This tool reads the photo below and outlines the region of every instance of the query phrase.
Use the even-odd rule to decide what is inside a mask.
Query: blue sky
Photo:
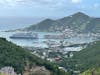
[[[63,17],[80,11],[85,13],[91,16],[100,17],[100,0],[0,0],[0,17],[45,17],[54,18]]]

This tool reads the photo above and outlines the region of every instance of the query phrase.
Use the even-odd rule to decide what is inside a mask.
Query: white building
[[[4,75],[18,75],[14,72],[14,68],[10,67],[3,67],[5,68],[1,68],[0,73]]]

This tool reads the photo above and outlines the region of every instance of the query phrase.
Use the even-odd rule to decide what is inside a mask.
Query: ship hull
[[[12,36],[9,38],[14,39],[39,39],[36,37],[14,37]]]

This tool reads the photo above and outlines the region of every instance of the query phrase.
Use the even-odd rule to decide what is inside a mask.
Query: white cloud
[[[0,5],[5,6],[3,7],[13,6],[17,5],[18,1],[22,1],[20,0],[0,0]]]
[[[66,2],[66,5],[69,0],[0,0],[0,6],[8,7],[12,7],[24,5],[28,5],[34,7],[40,7],[44,6],[51,7],[55,8],[61,6],[61,7],[65,5]]]
[[[23,5],[25,7],[29,6],[28,7],[35,8],[39,9],[37,8],[42,8],[46,9],[46,8],[55,10],[55,9],[59,10],[57,9],[61,9],[69,7],[70,9],[70,7],[75,5],[71,4],[72,3],[77,4],[82,2],[82,0],[0,0],[0,6],[10,8],[8,7],[12,8],[19,7],[23,8]]]
[[[71,0],[72,3],[77,3],[75,4],[80,3],[83,1],[81,0]]]
[[[98,3],[94,3],[93,7],[96,8],[98,8],[100,5]]]

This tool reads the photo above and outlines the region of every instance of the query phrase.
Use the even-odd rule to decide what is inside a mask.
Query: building
[[[14,68],[12,67],[4,67],[3,69],[2,67],[0,71],[1,75],[17,75],[19,75],[15,73],[17,72],[14,72]]]

